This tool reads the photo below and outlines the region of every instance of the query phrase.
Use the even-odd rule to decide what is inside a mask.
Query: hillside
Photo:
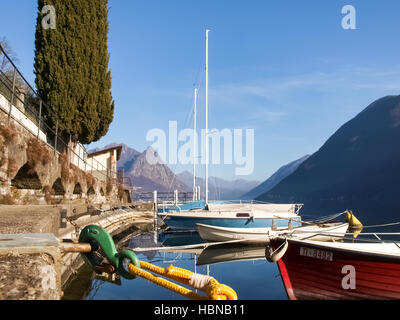
[[[261,182],[257,181],[251,181],[243,179],[227,180],[215,177],[209,177],[209,198],[213,200],[239,200],[243,199],[241,196],[256,186]],[[187,171],[178,174],[177,177],[188,186],[193,186],[193,174]],[[205,187],[205,179],[197,177],[196,179],[197,183],[196,184],[200,187],[202,195],[204,195]]]
[[[307,155],[303,157],[283,166],[278,170],[269,178],[265,181],[241,197],[243,199],[254,199],[263,194],[267,192],[276,186],[280,182],[285,178],[291,174],[306,160],[311,156]]]
[[[400,96],[387,96],[374,102],[354,118],[345,124],[314,154],[299,166],[297,170],[282,181],[270,191],[258,197],[258,200],[274,202],[300,202],[305,204],[303,213],[318,215],[351,209],[357,213],[364,222],[379,222],[392,221],[399,218],[400,208],[397,198],[400,193]]]

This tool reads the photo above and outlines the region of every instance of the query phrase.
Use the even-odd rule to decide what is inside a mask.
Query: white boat
[[[291,220],[293,226],[301,226],[301,218],[298,214],[302,205],[288,204],[273,204],[259,203],[253,204],[249,203],[245,204],[231,204],[227,203],[223,204],[213,204],[209,203],[206,209],[202,210],[203,209],[184,211],[171,211],[157,214],[169,227],[179,229],[185,229],[196,230],[196,224],[210,225],[229,228],[272,228],[274,223],[277,227],[286,228]]]
[[[202,224],[197,224],[197,230],[203,240],[210,242],[219,242],[237,240],[243,240],[244,242],[255,243],[269,243],[271,239],[280,236],[285,236],[298,239],[306,239],[316,241],[331,241],[343,238],[350,225],[347,223],[326,223],[326,224],[302,226],[290,228],[278,228],[274,230],[271,228],[228,228]]]

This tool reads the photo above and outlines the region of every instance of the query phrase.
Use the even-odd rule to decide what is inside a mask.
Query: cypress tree
[[[38,0],[38,11],[35,42],[35,62],[36,86],[39,94],[54,113],[55,117],[49,112],[46,116],[48,122],[54,129],[57,117],[59,121],[59,131],[62,136],[73,141],[88,144],[98,140],[106,134],[113,119],[114,107],[111,91],[111,73],[108,67],[109,61],[109,56],[107,44],[108,36],[108,13],[107,0]],[[55,29],[43,28],[42,22],[48,13],[42,13],[42,8],[47,5],[55,7]]]

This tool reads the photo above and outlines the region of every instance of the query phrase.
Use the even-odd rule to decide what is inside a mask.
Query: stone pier
[[[63,239],[72,239],[78,236],[78,232],[88,225],[93,224],[101,226],[113,236],[135,229],[147,229],[153,225],[154,217],[152,212],[135,210],[131,207],[115,207],[109,206],[106,211],[98,210],[86,210],[82,207],[38,206],[31,206],[0,206],[0,300],[58,300],[62,298],[63,294],[62,290],[82,266],[84,262],[79,253],[65,253],[61,251],[60,244]]]

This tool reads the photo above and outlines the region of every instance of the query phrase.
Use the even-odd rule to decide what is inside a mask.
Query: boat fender
[[[347,210],[347,219],[346,219],[349,224],[349,226],[355,229],[364,227],[363,226],[362,223],[356,218],[354,214],[351,210]]]
[[[278,261],[283,257],[286,252],[288,247],[288,242],[286,238],[284,241],[278,248],[274,249],[273,245],[272,247],[271,245],[266,247],[265,255],[268,262],[274,263]]]

